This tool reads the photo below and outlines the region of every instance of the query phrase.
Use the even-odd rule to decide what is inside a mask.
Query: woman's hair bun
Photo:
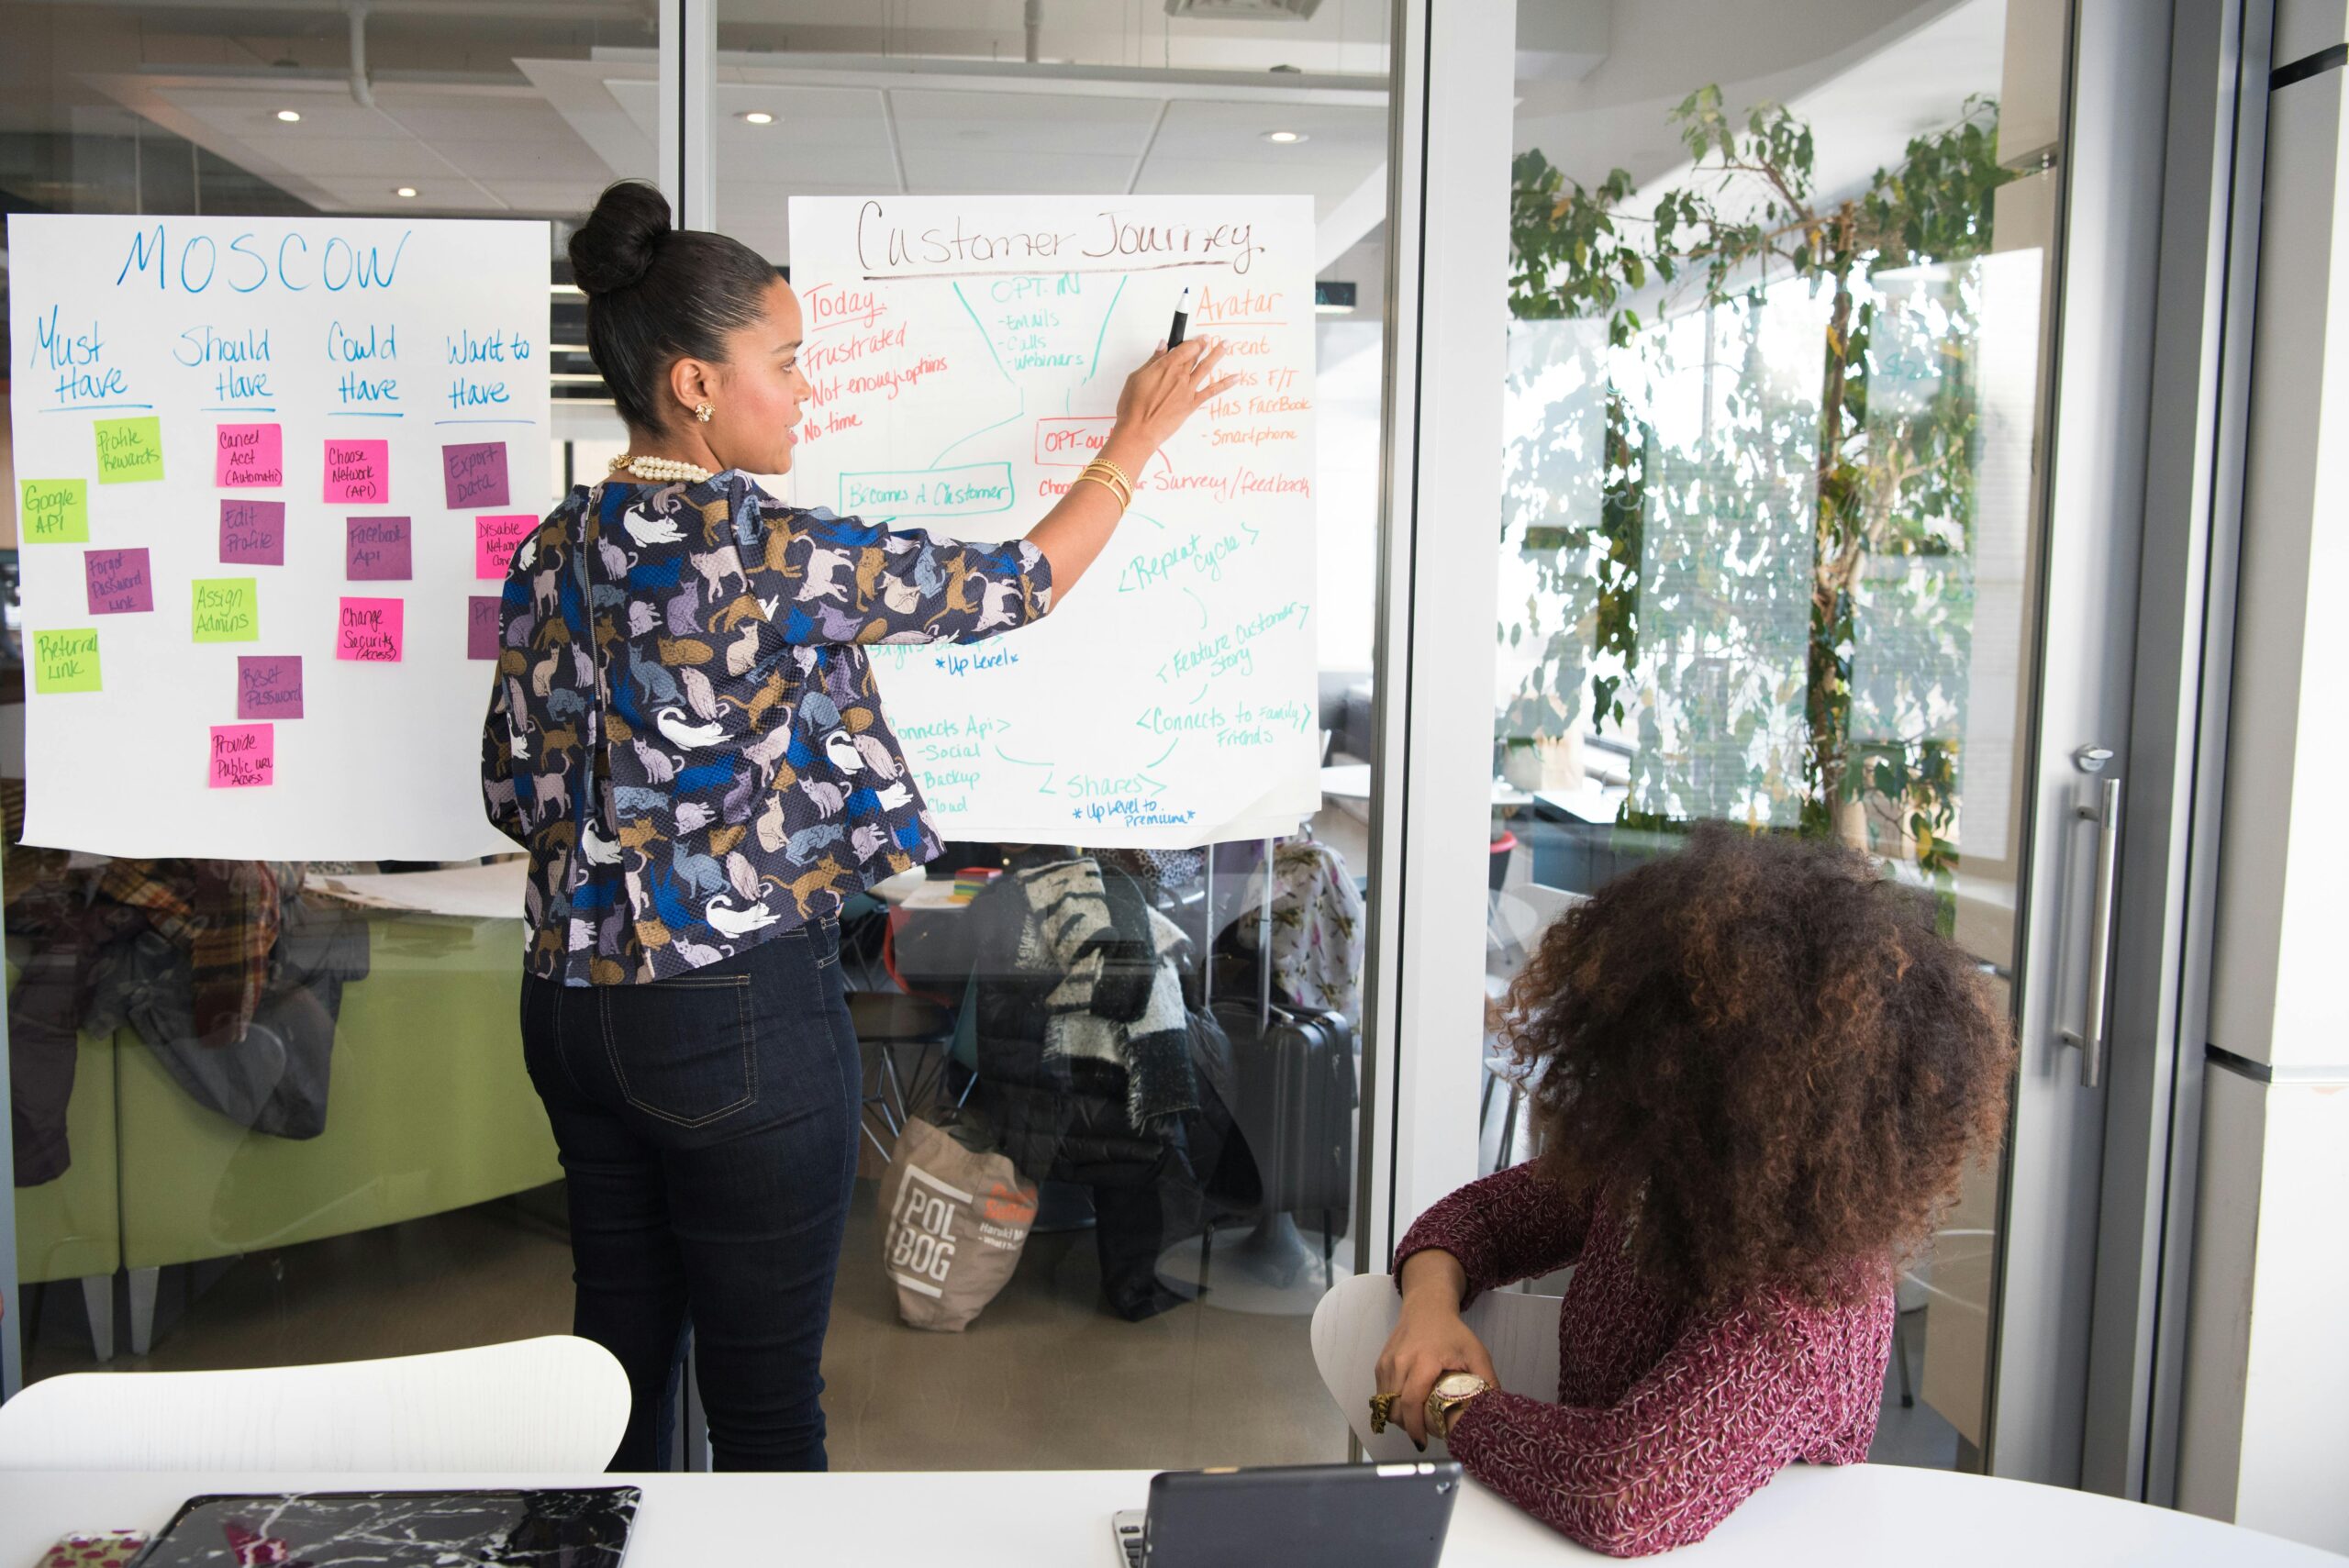
[[[641,180],[626,180],[610,184],[601,195],[592,213],[569,241],[568,251],[576,285],[588,296],[607,295],[636,285],[652,266],[658,242],[673,229],[670,204],[657,187]]]

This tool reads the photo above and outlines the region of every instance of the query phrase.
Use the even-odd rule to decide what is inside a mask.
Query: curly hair
[[[1698,1303],[1718,1304],[1768,1283],[1824,1301],[1878,1287],[1896,1262],[1925,1239],[1973,1158],[1987,1158],[2002,1134],[2012,1058],[2009,1024],[1996,995],[1971,958],[1934,930],[1930,899],[1879,876],[1865,857],[1843,847],[1707,827],[1680,851],[1622,875],[1555,922],[1509,990],[1501,1038],[1539,1073],[1531,1094],[1543,1173],[1571,1198],[1603,1193],[1626,1206],[1636,1268],[1661,1289]]]

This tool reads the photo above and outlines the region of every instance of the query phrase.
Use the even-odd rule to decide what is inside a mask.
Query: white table
[[[629,1557],[629,1568],[697,1568],[728,1562],[846,1562],[874,1568],[1112,1568],[1108,1515],[1145,1503],[1148,1472],[860,1473],[817,1476],[467,1477],[0,1472],[0,1568],[30,1564],[60,1536],[79,1529],[161,1526],[185,1496],[204,1493],[629,1483],[644,1489]],[[1673,1567],[1831,1568],[1835,1564],[2017,1568],[2029,1564],[2144,1568],[2339,1568],[2347,1559],[2198,1518],[2065,1490],[1891,1466],[1794,1467],[1783,1473],[1699,1545],[1662,1559]],[[1459,1568],[1609,1562],[1575,1547],[1484,1490],[1470,1486],[1457,1508],[1443,1561]]]

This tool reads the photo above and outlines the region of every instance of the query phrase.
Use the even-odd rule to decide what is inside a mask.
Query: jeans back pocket
[[[597,987],[605,1047],[624,1099],[639,1111],[685,1128],[702,1127],[751,1106],[757,1093],[749,975],[684,975],[654,983]]]

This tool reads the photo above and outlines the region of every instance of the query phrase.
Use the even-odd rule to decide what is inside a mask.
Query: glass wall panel
[[[834,0],[721,0],[718,18],[718,226],[814,284],[790,251],[795,198],[1047,196],[1090,219],[1160,197],[1295,197],[1314,255],[1283,262],[1322,286],[1274,298],[1218,270],[1135,272],[1120,297],[1077,264],[1013,263],[968,284],[972,319],[917,326],[935,341],[906,341],[897,318],[860,316],[838,332],[812,315],[801,470],[826,472],[823,442],[889,416],[877,381],[931,358],[1008,361],[1007,381],[1147,316],[1157,337],[1184,283],[1196,285],[1192,330],[1228,338],[1236,365],[1280,363],[1208,409],[1144,475],[1110,552],[1076,591],[1072,616],[1115,606],[1135,563],[1205,524],[1245,529],[1275,514],[1242,490],[1216,510],[1187,513],[1183,472],[1215,470],[1215,443],[1249,439],[1248,469],[1309,500],[1313,582],[1267,584],[1262,624],[1200,625],[1198,656],[1217,673],[1276,636],[1303,646],[1294,682],[1234,700],[1296,709],[1324,762],[1321,808],[1306,822],[1144,855],[1069,830],[1062,842],[953,840],[931,871],[998,873],[967,906],[916,876],[860,918],[878,962],[852,980],[874,1107],[825,1355],[832,1463],[850,1468],[1208,1464],[1341,1460],[1347,1430],[1313,1370],[1308,1317],[1328,1284],[1353,1268],[1364,885],[1367,879],[1381,393],[1389,7],[1377,0],[1326,0],[1305,16],[1087,1],[1035,8],[935,3],[875,9]],[[1136,1125],[1123,1096],[1135,1062],[1071,1073],[1045,1002],[1071,975],[1058,961],[1018,961],[1028,893],[1053,877],[1168,936],[1157,963],[1190,1017],[1188,1112]],[[1004,1151],[1040,1191],[1040,1216],[1008,1279],[964,1335],[926,1334],[907,1326],[902,1206],[885,1205],[910,1114]],[[969,525],[804,484],[795,497],[948,535],[996,538],[1031,527],[1074,471],[1030,460],[1047,417],[1108,416],[1128,364],[1104,361],[1090,385],[1052,389],[1050,410],[1007,399],[1008,423],[955,446],[952,462],[1008,462],[1019,495],[1008,513]],[[1137,721],[1193,695],[1145,690],[1073,706],[1056,719],[1112,757]],[[915,780],[941,806],[955,801],[966,762],[952,740],[913,748]],[[899,989],[942,1005],[909,1024],[889,1014]],[[1263,775],[1262,752],[1227,743],[1219,767]],[[909,673],[886,657],[875,661],[885,701]],[[988,767],[1019,767],[1017,746],[989,747]],[[1281,455],[1300,433],[1315,442],[1309,464]]]
[[[1854,3],[1803,11],[1669,0],[1582,27],[1555,16],[1522,37],[1511,190],[1508,365],[1495,740],[1493,921],[1488,984],[1496,996],[1558,913],[1708,820],[1838,840],[1864,850],[1937,900],[1942,923],[2004,982],[2012,968],[2021,795],[2016,739],[2024,697],[2036,500],[2062,7],[2032,0]],[[1985,1420],[1997,1181],[1976,1179],[1898,1287],[1898,1330],[1874,1458],[1978,1467]],[[1518,1095],[1505,1072],[1486,1081],[1486,1168],[1525,1156]]]
[[[177,1369],[332,1361],[444,1349],[569,1329],[570,1265],[548,1122],[522,1069],[516,1019],[522,934],[519,859],[457,865],[118,859],[23,845],[25,673],[17,595],[17,484],[4,487],[6,644],[0,661],[0,796],[7,820],[5,881],[18,1310],[7,1313],[30,1379],[104,1366]],[[582,84],[654,54],[649,11],[632,4],[319,6],[28,3],[0,9],[0,203],[9,213],[572,218],[614,176],[651,173],[651,159],[611,134]],[[578,300],[551,266],[559,378],[580,344]],[[11,399],[39,397],[32,343],[10,344]],[[292,495],[293,529],[340,524]],[[570,417],[559,405],[552,475],[565,474]],[[136,735],[93,765],[139,766]],[[513,507],[542,512],[553,496],[515,493]],[[448,716],[472,732],[478,712]]]

